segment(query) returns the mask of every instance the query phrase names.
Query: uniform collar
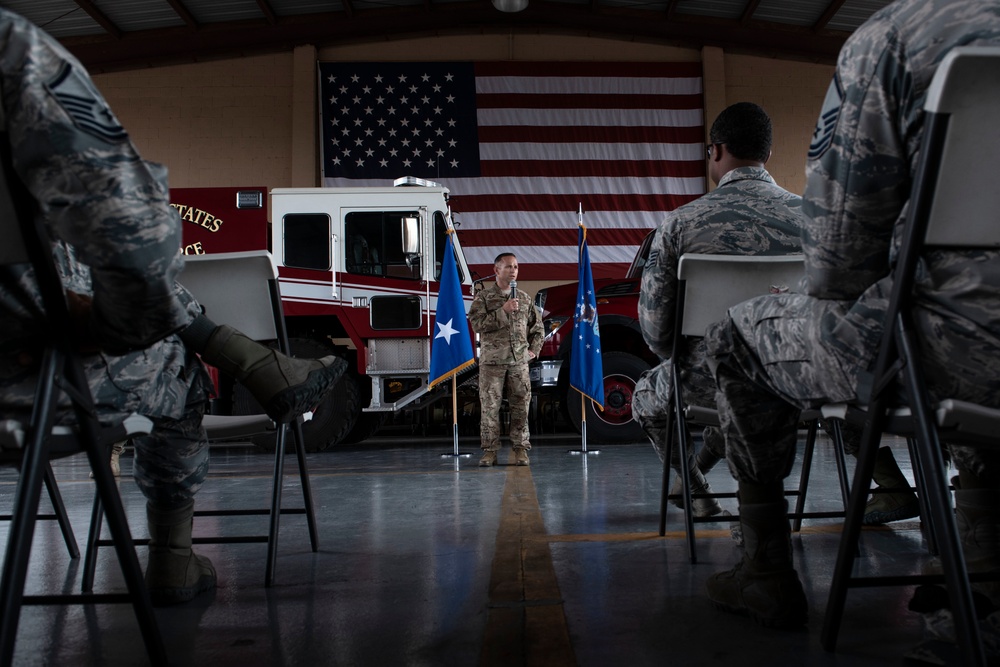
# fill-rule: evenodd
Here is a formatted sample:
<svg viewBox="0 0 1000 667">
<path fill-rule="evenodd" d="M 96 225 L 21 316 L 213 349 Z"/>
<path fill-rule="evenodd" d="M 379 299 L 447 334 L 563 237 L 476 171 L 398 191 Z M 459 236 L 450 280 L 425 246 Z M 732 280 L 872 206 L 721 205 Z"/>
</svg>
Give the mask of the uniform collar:
<svg viewBox="0 0 1000 667">
<path fill-rule="evenodd" d="M 724 175 L 717 184 L 719 188 L 729 183 L 741 180 L 757 180 L 773 184 L 775 181 L 764 167 L 739 167 L 731 170 Z"/>
</svg>

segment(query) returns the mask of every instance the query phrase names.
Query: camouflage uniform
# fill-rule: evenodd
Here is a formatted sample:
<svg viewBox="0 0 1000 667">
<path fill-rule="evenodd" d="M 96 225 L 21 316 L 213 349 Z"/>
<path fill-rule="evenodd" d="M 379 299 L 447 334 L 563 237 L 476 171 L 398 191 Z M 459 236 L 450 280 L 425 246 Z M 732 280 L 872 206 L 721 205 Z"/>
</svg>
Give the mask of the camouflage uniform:
<svg viewBox="0 0 1000 667">
<path fill-rule="evenodd" d="M 135 476 L 147 497 L 162 506 L 188 501 L 205 477 L 208 453 L 201 419 L 211 383 L 199 362 L 174 333 L 183 329 L 201 312 L 199 304 L 174 280 L 184 263 L 180 248 L 180 222 L 169 201 L 165 167 L 144 161 L 78 61 L 52 39 L 17 15 L 0 9 L 2 114 L 16 173 L 28 189 L 55 243 L 55 256 L 68 290 L 93 299 L 88 334 L 105 352 L 85 356 L 84 363 L 102 420 L 113 421 L 135 411 L 154 419 L 154 434 L 136 440 Z M 31 267 L 20 265 L 0 269 L 0 378 L 4 399 L 0 414 L 15 415 L 31 407 L 37 371 L 40 300 Z"/>
<path fill-rule="evenodd" d="M 719 402 L 731 469 L 741 482 L 764 485 L 780 481 L 789 473 L 794 454 L 795 427 L 800 409 L 864 396 L 879 342 L 890 287 L 888 273 L 896 254 L 923 130 L 925 93 L 937 66 L 946 53 L 955 46 L 1000 44 L 1000 2 L 976 0 L 903 0 L 884 8 L 852 35 L 843 48 L 809 152 L 802 238 L 807 267 L 801 293 L 760 297 L 731 309 L 729 319 L 713 326 L 705 339 L 720 391 Z M 996 282 L 988 274 L 999 252 L 954 250 L 930 253 L 918 282 L 915 315 L 918 327 L 927 334 L 921 351 L 931 391 L 1000 407 L 1000 310 L 989 286 Z M 952 448 L 956 464 L 979 475 L 985 470 L 983 456 L 967 449 Z"/>
<path fill-rule="evenodd" d="M 479 367 L 481 448 L 487 451 L 498 451 L 500 447 L 500 431 L 499 416 L 505 384 L 507 389 L 511 423 L 509 431 L 512 447 L 530 450 L 528 423 L 527 417 L 531 394 L 529 371 L 529 351 L 537 356 L 541 349 L 544 337 L 541 316 L 526 292 L 518 290 L 519 310 L 510 316 L 501 309 L 510 298 L 510 291 L 501 289 L 495 281 L 477 292 L 470 309 L 469 318 L 472 329 L 481 336 Z"/>
<path fill-rule="evenodd" d="M 640 326 L 647 344 L 664 361 L 640 377 L 633 399 L 633 415 L 649 436 L 659 456 L 663 459 L 670 398 L 670 355 L 672 351 L 678 264 L 681 255 L 688 253 L 738 255 L 776 255 L 800 252 L 801 198 L 781 188 L 763 167 L 739 167 L 725 174 L 714 191 L 669 213 L 655 234 L 643 274 L 638 309 Z M 702 339 L 687 341 L 679 362 L 686 403 L 708 407 L 715 407 L 715 384 L 705 359 L 705 347 Z M 725 456 L 724 442 L 717 428 L 706 428 L 705 445 L 719 460 Z M 672 464 L 677 465 L 680 453 L 675 449 Z"/>
</svg>

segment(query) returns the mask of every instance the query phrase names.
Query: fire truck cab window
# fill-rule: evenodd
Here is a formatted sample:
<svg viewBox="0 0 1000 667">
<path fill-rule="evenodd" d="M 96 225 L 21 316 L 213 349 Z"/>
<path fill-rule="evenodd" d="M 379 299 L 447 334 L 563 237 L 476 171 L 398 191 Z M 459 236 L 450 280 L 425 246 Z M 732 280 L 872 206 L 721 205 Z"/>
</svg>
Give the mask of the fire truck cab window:
<svg viewBox="0 0 1000 667">
<path fill-rule="evenodd" d="M 286 266 L 327 271 L 331 268 L 330 255 L 330 217 L 325 214 L 287 214 L 283 220 L 284 239 L 283 237 L 284 256 L 283 261 Z"/>
<path fill-rule="evenodd" d="M 408 255 L 404 252 L 403 239 L 404 218 L 420 218 L 416 211 L 350 211 L 345 216 L 346 257 L 345 266 L 348 273 L 417 280 L 421 279 L 420 255 Z"/>
</svg>

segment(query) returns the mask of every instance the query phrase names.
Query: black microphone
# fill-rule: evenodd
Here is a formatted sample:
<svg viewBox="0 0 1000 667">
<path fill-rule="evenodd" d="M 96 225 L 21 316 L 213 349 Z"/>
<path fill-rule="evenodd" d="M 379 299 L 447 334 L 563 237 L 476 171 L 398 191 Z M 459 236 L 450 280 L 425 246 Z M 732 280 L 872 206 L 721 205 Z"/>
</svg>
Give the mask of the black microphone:
<svg viewBox="0 0 1000 667">
<path fill-rule="evenodd" d="M 518 299 L 517 292 L 517 285 L 516 281 L 510 281 L 510 299 Z"/>
</svg>

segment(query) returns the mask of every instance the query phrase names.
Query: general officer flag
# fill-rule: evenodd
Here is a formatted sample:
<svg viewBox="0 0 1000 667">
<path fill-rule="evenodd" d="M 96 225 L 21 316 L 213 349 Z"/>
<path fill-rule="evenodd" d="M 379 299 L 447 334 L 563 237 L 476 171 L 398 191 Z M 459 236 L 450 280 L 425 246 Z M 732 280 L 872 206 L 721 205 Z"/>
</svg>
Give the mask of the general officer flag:
<svg viewBox="0 0 1000 667">
<path fill-rule="evenodd" d="M 429 381 L 429 387 L 449 378 L 475 363 L 464 303 L 455 262 L 455 255 L 452 242 L 452 233 L 450 229 L 446 237 L 435 321 L 435 333 L 432 344 Z"/>
<path fill-rule="evenodd" d="M 570 386 L 592 400 L 603 409 L 604 403 L 604 390 L 603 371 L 596 299 L 586 236 L 588 231 L 581 221 L 579 225 L 578 242 L 578 289 L 571 354 Z"/>
</svg>

